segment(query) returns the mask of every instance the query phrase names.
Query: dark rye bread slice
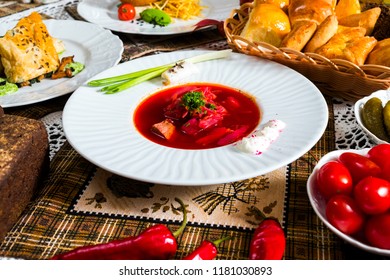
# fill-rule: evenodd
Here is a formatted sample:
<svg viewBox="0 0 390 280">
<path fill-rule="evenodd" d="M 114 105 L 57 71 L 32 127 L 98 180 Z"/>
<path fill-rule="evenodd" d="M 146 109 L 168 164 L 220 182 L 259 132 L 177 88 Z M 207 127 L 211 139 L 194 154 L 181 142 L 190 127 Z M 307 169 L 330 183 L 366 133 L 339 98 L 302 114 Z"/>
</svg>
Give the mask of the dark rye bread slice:
<svg viewBox="0 0 390 280">
<path fill-rule="evenodd" d="M 2 242 L 6 234 L 13 226 L 29 202 L 30 202 L 37 190 L 39 183 L 47 173 L 49 164 L 48 146 L 48 136 L 44 124 L 40 121 L 13 115 L 4 114 L 3 110 L 0 106 L 0 242 Z"/>
</svg>

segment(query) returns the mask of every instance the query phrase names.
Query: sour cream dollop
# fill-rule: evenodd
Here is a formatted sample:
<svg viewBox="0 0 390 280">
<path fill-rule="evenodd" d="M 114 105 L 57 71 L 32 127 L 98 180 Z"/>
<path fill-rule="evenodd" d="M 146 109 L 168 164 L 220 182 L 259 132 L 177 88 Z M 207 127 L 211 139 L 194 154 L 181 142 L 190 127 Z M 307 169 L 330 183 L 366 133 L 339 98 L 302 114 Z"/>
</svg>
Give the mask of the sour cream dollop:
<svg viewBox="0 0 390 280">
<path fill-rule="evenodd" d="M 193 75 L 199 73 L 199 71 L 195 64 L 192 63 L 187 61 L 179 61 L 181 62 L 177 62 L 174 66 L 162 73 L 161 77 L 162 77 L 164 85 L 177 84 L 184 81 L 184 80 Z"/>
<path fill-rule="evenodd" d="M 255 131 L 249 136 L 243 138 L 235 144 L 236 148 L 241 151 L 247 153 L 255 155 L 259 155 L 269 148 L 272 142 L 273 142 L 278 138 L 280 134 L 286 126 L 284 122 L 280 120 L 270 120 L 259 129 Z"/>
</svg>

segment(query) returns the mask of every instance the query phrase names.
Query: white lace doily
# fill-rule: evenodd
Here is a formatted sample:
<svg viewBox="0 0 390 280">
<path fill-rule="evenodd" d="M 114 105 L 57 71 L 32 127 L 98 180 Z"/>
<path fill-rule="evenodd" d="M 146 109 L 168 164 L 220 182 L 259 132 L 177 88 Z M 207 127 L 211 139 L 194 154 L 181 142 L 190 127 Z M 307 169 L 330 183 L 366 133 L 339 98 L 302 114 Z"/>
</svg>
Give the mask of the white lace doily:
<svg viewBox="0 0 390 280">
<path fill-rule="evenodd" d="M 335 131 L 336 149 L 360 149 L 372 147 L 374 144 L 360 127 L 356 121 L 354 113 L 354 103 L 349 101 L 345 101 L 341 99 L 334 98 L 333 101 Z"/>
<path fill-rule="evenodd" d="M 62 121 L 62 111 L 58 111 L 60 112 L 55 112 L 47 115 L 41 119 L 45 126 L 48 134 L 49 144 L 49 156 L 50 160 L 52 160 L 54 156 L 59 150 L 64 143 L 66 142 L 66 138 L 63 130 Z"/>
</svg>

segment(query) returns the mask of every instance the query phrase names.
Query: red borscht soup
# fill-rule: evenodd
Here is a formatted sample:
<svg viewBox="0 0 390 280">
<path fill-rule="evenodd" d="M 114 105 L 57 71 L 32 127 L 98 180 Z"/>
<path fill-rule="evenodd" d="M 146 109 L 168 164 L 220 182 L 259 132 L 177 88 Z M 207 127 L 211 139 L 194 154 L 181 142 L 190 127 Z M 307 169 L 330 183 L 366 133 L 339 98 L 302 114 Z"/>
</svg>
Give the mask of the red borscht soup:
<svg viewBox="0 0 390 280">
<path fill-rule="evenodd" d="M 134 113 L 134 124 L 138 131 L 146 138 L 158 144 L 174 148 L 185 149 L 207 149 L 227 145 L 237 141 L 246 136 L 256 128 L 260 121 L 261 112 L 253 97 L 239 90 L 218 84 L 204 83 L 189 83 L 189 84 L 174 86 L 163 89 L 148 97 L 139 104 Z"/>
</svg>

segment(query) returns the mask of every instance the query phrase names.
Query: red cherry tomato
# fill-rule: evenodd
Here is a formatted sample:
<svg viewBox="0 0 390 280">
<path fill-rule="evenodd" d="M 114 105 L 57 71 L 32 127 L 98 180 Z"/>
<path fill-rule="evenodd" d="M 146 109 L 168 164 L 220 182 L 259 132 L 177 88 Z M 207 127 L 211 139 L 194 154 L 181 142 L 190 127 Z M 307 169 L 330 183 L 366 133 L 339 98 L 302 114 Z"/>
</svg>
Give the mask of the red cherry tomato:
<svg viewBox="0 0 390 280">
<path fill-rule="evenodd" d="M 124 4 L 119 5 L 118 10 L 118 18 L 123 21 L 126 21 L 134 19 L 136 14 L 136 10 L 135 10 L 134 6 L 128 3 L 124 3 Z"/>
<path fill-rule="evenodd" d="M 353 192 L 354 197 L 360 209 L 367 214 L 372 214 L 372 215 L 384 213 L 390 209 L 390 182 L 376 177 L 367 177 L 362 179 L 359 183 L 355 185 Z"/>
<path fill-rule="evenodd" d="M 367 157 L 381 167 L 383 166 L 385 162 L 389 161 L 390 157 L 390 144 L 378 144 L 370 149 L 367 154 Z"/>
<path fill-rule="evenodd" d="M 317 182 L 318 188 L 320 192 L 324 197 L 327 200 L 332 196 L 336 194 L 343 194 L 350 195 L 352 191 L 352 178 L 350 173 L 348 169 L 340 162 L 334 161 L 330 161 L 321 166 L 318 172 L 317 177 Z"/>
<path fill-rule="evenodd" d="M 365 215 L 360 209 L 353 198 L 349 196 L 345 195 L 335 195 L 331 197 L 326 206 L 326 216 L 329 222 L 338 229 L 345 234 L 352 235 L 356 233 L 362 229 L 364 224 L 365 219 Z"/>
<path fill-rule="evenodd" d="M 382 172 L 380 177 L 388 181 L 390 181 L 390 157 L 389 160 L 383 163 L 382 168 Z"/>
<path fill-rule="evenodd" d="M 347 167 L 350 172 L 353 179 L 353 183 L 356 184 L 362 179 L 369 176 L 379 176 L 381 173 L 381 168 L 374 162 L 368 158 L 362 155 L 351 152 L 344 152 L 339 156 L 339 160 Z"/>
<path fill-rule="evenodd" d="M 370 244 L 376 247 L 384 249 L 390 249 L 390 212 L 382 214 L 373 216 L 368 219 L 365 228 L 364 233 L 366 238 Z"/>
</svg>

